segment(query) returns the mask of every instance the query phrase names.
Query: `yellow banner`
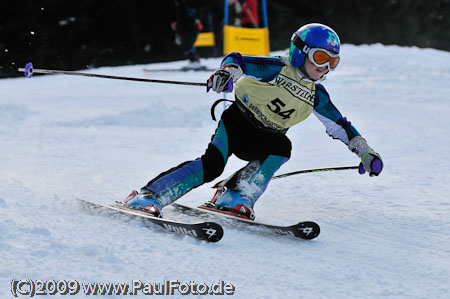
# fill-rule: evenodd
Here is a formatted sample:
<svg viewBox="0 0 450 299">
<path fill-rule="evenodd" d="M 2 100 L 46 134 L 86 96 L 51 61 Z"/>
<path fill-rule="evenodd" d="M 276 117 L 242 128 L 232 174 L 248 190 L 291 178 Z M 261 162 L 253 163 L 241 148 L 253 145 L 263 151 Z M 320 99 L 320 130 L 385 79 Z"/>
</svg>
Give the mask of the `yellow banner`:
<svg viewBox="0 0 450 299">
<path fill-rule="evenodd" d="M 199 33 L 195 42 L 194 46 L 197 47 L 213 47 L 215 44 L 214 33 L 212 32 L 201 32 L 203 33 Z"/>
<path fill-rule="evenodd" d="M 262 56 L 268 56 L 270 51 L 269 44 L 269 33 L 268 28 L 247 28 L 235 27 L 227 25 L 224 25 L 224 53 L 225 55 L 231 52 L 235 51 L 245 55 Z"/>
</svg>

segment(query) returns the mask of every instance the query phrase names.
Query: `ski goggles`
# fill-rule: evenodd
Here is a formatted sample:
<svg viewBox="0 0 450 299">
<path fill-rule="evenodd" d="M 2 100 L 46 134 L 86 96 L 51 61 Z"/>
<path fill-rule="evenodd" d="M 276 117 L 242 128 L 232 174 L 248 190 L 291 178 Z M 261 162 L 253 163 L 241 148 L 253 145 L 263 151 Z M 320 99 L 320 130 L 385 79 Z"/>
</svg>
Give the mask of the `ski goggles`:
<svg viewBox="0 0 450 299">
<path fill-rule="evenodd" d="M 330 70 L 334 70 L 337 66 L 339 63 L 340 59 L 339 54 L 335 54 L 323 49 L 319 48 L 313 48 L 308 51 L 308 57 L 309 59 L 315 66 L 320 67 L 325 67 L 325 66 Z"/>
</svg>

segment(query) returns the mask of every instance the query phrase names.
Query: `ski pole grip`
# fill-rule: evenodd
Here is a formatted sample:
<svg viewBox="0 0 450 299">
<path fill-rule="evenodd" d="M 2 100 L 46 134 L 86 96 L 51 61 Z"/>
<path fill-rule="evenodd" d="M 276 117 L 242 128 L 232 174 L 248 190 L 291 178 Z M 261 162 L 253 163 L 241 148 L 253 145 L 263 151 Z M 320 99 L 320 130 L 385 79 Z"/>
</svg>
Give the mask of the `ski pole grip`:
<svg viewBox="0 0 450 299">
<path fill-rule="evenodd" d="M 30 62 L 26 64 L 25 67 L 24 71 L 24 75 L 29 78 L 33 75 L 33 66 L 31 62 Z"/>
<path fill-rule="evenodd" d="M 372 167 L 372 172 L 376 174 L 378 174 L 382 171 L 383 165 L 380 159 L 374 159 L 372 162 L 371 169 Z"/>
</svg>

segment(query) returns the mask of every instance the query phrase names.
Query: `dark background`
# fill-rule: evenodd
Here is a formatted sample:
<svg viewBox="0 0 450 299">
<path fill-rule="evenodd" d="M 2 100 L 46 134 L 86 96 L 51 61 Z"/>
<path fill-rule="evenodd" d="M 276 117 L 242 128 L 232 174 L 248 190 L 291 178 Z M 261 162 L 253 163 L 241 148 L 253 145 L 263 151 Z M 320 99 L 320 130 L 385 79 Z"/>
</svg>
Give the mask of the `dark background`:
<svg viewBox="0 0 450 299">
<path fill-rule="evenodd" d="M 0 0 L 0 77 L 22 76 L 16 69 L 31 60 L 36 68 L 71 70 L 83 69 L 108 65 L 139 64 L 184 59 L 181 49 L 173 43 L 174 36 L 169 25 L 174 19 L 175 4 L 170 0 L 161 1 L 153 0 L 78 0 L 74 1 L 52 0 Z M 450 51 L 450 0 L 344 0 L 340 1 L 332 0 L 267 0 L 271 50 L 280 50 L 288 48 L 290 35 L 302 25 L 311 22 L 319 22 L 329 25 L 338 32 L 342 43 L 361 44 L 382 43 L 388 45 L 393 44 L 407 46 L 428 47 Z M 205 28 L 209 30 L 208 14 L 212 16 L 214 30 L 218 47 L 217 54 L 221 55 L 223 12 L 224 0 L 190 0 L 191 5 L 196 8 Z M 198 50 L 202 57 L 212 56 L 213 51 L 209 48 L 202 48 Z"/>
</svg>

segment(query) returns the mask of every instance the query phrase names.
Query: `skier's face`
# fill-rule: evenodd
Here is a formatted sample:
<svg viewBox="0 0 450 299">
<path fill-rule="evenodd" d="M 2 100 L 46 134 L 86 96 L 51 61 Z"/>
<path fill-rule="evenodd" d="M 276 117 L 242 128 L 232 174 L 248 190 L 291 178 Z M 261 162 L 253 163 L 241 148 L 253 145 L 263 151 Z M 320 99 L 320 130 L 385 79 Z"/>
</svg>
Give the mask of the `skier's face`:
<svg viewBox="0 0 450 299">
<path fill-rule="evenodd" d="M 308 74 L 309 77 L 313 80 L 318 80 L 324 75 L 328 72 L 328 68 L 326 66 L 320 67 L 318 67 L 313 64 L 308 60 L 310 59 L 305 59 L 305 69 Z"/>
</svg>

